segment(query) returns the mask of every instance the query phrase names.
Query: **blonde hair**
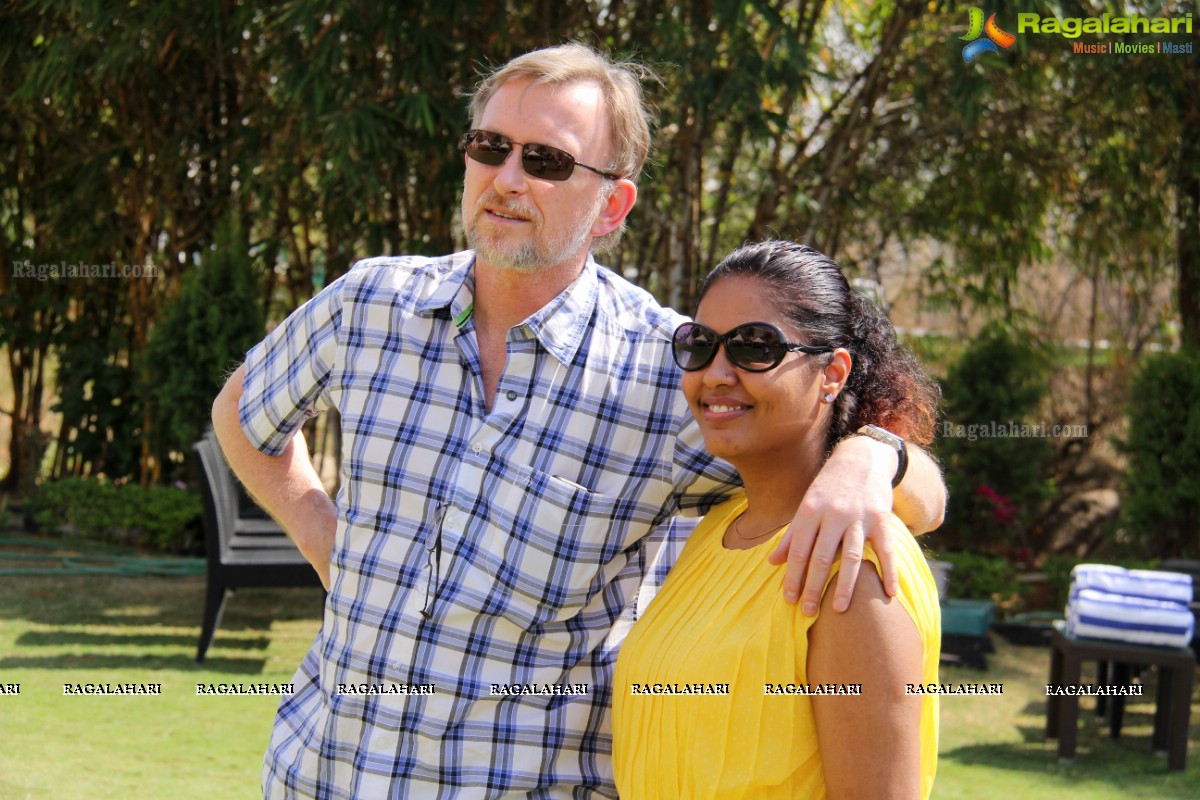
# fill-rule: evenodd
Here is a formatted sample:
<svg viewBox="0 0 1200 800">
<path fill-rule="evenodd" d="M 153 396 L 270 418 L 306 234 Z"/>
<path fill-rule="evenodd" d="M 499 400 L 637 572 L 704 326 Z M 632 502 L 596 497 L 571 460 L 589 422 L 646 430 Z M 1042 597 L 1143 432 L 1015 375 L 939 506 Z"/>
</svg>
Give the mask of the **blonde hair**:
<svg viewBox="0 0 1200 800">
<path fill-rule="evenodd" d="M 612 154 L 604 170 L 635 182 L 647 158 L 651 141 L 649 115 L 645 105 L 641 84 L 642 79 L 659 80 L 649 68 L 633 62 L 617 62 L 601 52 L 580 43 L 569 43 L 531 52 L 513 59 L 484 78 L 471 96 L 470 111 L 472 128 L 476 125 L 492 96 L 508 81 L 520 78 L 531 78 L 534 84 L 559 86 L 578 81 L 594 81 L 600 85 L 609 122 Z M 591 250 L 596 253 L 607 253 L 618 244 L 626 226 L 623 219 L 618 228 L 593 240 Z"/>
<path fill-rule="evenodd" d="M 656 78 L 648 68 L 632 62 L 616 62 L 606 55 L 588 46 L 578 43 L 568 43 L 527 53 L 511 60 L 484 78 L 472 95 L 470 107 L 472 126 L 476 125 L 490 99 L 502 85 L 516 78 L 532 78 L 534 84 L 564 85 L 578 81 L 595 81 L 602 89 L 613 148 L 610 161 L 605 170 L 636 182 L 648 154 L 651 140 L 648 113 L 644 103 L 641 80 Z"/>
<path fill-rule="evenodd" d="M 604 170 L 635 182 L 650 151 L 650 122 L 642 94 L 642 79 L 655 79 L 654 73 L 648 68 L 631 61 L 616 61 L 583 43 L 571 42 L 520 55 L 484 78 L 470 99 L 470 120 L 474 127 L 494 94 L 505 84 L 516 78 L 533 78 L 533 83 L 560 86 L 582 80 L 594 80 L 603 92 L 612 142 L 612 156 Z"/>
</svg>

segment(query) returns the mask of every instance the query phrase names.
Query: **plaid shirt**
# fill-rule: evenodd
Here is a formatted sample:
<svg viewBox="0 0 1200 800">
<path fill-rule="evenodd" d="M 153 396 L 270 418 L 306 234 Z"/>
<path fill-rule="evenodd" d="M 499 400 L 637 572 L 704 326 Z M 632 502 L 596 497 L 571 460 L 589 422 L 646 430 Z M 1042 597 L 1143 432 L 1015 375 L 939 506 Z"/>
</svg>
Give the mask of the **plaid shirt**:
<svg viewBox="0 0 1200 800">
<path fill-rule="evenodd" d="M 617 797 L 611 778 L 610 677 L 637 591 L 668 521 L 684 508 L 705 509 L 730 491 L 736 475 L 708 455 L 680 390 L 668 340 L 680 317 L 591 259 L 572 286 L 508 334 L 508 357 L 491 412 L 485 408 L 477 343 L 471 318 L 473 254 L 467 252 L 436 259 L 413 257 L 366 260 L 314 297 L 248 353 L 240 413 L 243 430 L 261 451 L 277 455 L 304 419 L 332 406 L 342 415 L 342 477 L 329 593 L 321 631 L 295 677 L 296 691 L 279 708 L 264 768 L 265 797 L 372 798 Z"/>
</svg>

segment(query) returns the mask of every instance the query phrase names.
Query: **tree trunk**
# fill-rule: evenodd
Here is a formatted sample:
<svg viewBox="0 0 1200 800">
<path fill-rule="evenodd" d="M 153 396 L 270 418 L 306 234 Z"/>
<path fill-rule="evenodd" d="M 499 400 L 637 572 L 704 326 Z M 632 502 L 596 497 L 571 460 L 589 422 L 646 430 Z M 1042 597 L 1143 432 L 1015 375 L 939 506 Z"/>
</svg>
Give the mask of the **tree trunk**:
<svg viewBox="0 0 1200 800">
<path fill-rule="evenodd" d="M 1184 347 L 1200 348 L 1200 66 L 1194 58 L 1187 58 L 1184 68 L 1180 130 L 1181 136 L 1176 181 L 1176 231 L 1178 278 L 1178 303 Z M 1192 36 L 1195 51 L 1200 49 L 1200 30 Z"/>
</svg>

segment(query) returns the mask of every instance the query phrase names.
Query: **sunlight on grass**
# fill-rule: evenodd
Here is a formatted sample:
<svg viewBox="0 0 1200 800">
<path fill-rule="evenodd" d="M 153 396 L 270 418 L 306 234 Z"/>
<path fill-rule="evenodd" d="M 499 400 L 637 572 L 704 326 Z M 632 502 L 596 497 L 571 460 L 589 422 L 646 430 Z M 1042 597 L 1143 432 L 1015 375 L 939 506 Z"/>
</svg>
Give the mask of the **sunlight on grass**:
<svg viewBox="0 0 1200 800">
<path fill-rule="evenodd" d="M 942 682 L 1004 682 L 1003 696 L 942 697 L 940 755 L 934 797 L 952 800 L 1008 800 L 1015 797 L 1051 797 L 1057 794 L 1091 800 L 1117 800 L 1121 798 L 1196 798 L 1200 770 L 1192 751 L 1186 773 L 1167 772 L 1165 758 L 1151 753 L 1155 677 L 1152 672 L 1142 700 L 1128 703 L 1120 741 L 1111 741 L 1106 723 L 1096 720 L 1093 699 L 1081 700 L 1077 753 L 1073 764 L 1059 764 L 1056 740 L 1045 740 L 1045 687 L 1049 666 L 1049 649 L 1011 646 L 993 635 L 998 648 L 986 671 L 948 667 L 942 669 Z M 1200 730 L 1200 709 L 1193 699 L 1190 741 L 1195 741 Z M 1083 683 L 1095 682 L 1094 664 L 1083 673 Z"/>
<path fill-rule="evenodd" d="M 0 582 L 0 684 L 20 682 L 20 696 L 0 696 L 0 799 L 13 800 L 166 798 L 170 800 L 259 798 L 259 773 L 278 698 L 270 696 L 196 696 L 196 683 L 288 683 L 319 627 L 320 593 L 309 589 L 243 590 L 232 597 L 205 665 L 193 663 L 205 588 L 201 577 L 125 578 L 97 576 L 64 578 L 30 577 Z M 1200 773 L 1194 746 L 1187 773 L 1168 773 L 1164 759 L 1151 753 L 1153 677 L 1143 701 L 1128 704 L 1122 738 L 1115 743 L 1094 716 L 1092 700 L 1081 703 L 1078 755 L 1073 765 L 1058 764 L 1054 741 L 1043 740 L 1048 649 L 1012 647 L 997 638 L 998 652 L 990 657 L 988 671 L 945 667 L 940 680 L 951 683 L 1003 683 L 1004 694 L 942 697 L 939 768 L 933 797 L 954 800 L 1065 797 L 1093 800 L 1197 798 Z M 64 696 L 64 683 L 162 684 L 160 695 Z M 1193 706 L 1191 740 L 1200 739 L 1200 708 Z"/>
<path fill-rule="evenodd" d="M 157 616 L 159 609 L 153 606 L 147 605 L 142 605 L 138 606 L 131 606 L 109 609 L 105 609 L 102 613 L 104 617 L 119 618 L 144 618 Z"/>
<path fill-rule="evenodd" d="M 0 583 L 0 683 L 20 682 L 21 695 L 0 698 L 0 798 L 127 800 L 131 798 L 260 798 L 259 773 L 278 698 L 270 696 L 205 697 L 196 695 L 196 683 L 287 683 L 319 626 L 320 592 L 300 589 L 244 590 L 229 599 L 223 624 L 203 666 L 194 663 L 204 591 L 203 578 L 28 578 Z M 161 684 L 160 695 L 64 696 L 64 684 Z"/>
</svg>

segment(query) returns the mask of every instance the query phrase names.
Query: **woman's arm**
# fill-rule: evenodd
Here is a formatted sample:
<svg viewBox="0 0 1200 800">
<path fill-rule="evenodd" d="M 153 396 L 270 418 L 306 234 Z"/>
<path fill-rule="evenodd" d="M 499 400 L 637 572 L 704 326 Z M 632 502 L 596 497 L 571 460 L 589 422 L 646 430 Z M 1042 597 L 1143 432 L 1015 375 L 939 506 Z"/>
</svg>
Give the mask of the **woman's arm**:
<svg viewBox="0 0 1200 800">
<path fill-rule="evenodd" d="M 880 579 L 873 566 L 859 571 L 853 603 L 844 613 L 832 613 L 833 591 L 824 593 L 820 615 L 810 630 L 807 661 L 809 683 L 862 684 L 861 696 L 815 696 L 811 697 L 822 765 L 829 799 L 858 798 L 910 800 L 920 797 L 921 727 L 922 695 L 905 695 L 905 685 L 923 682 L 923 648 L 918 628 L 897 599 L 886 597 Z"/>
</svg>

